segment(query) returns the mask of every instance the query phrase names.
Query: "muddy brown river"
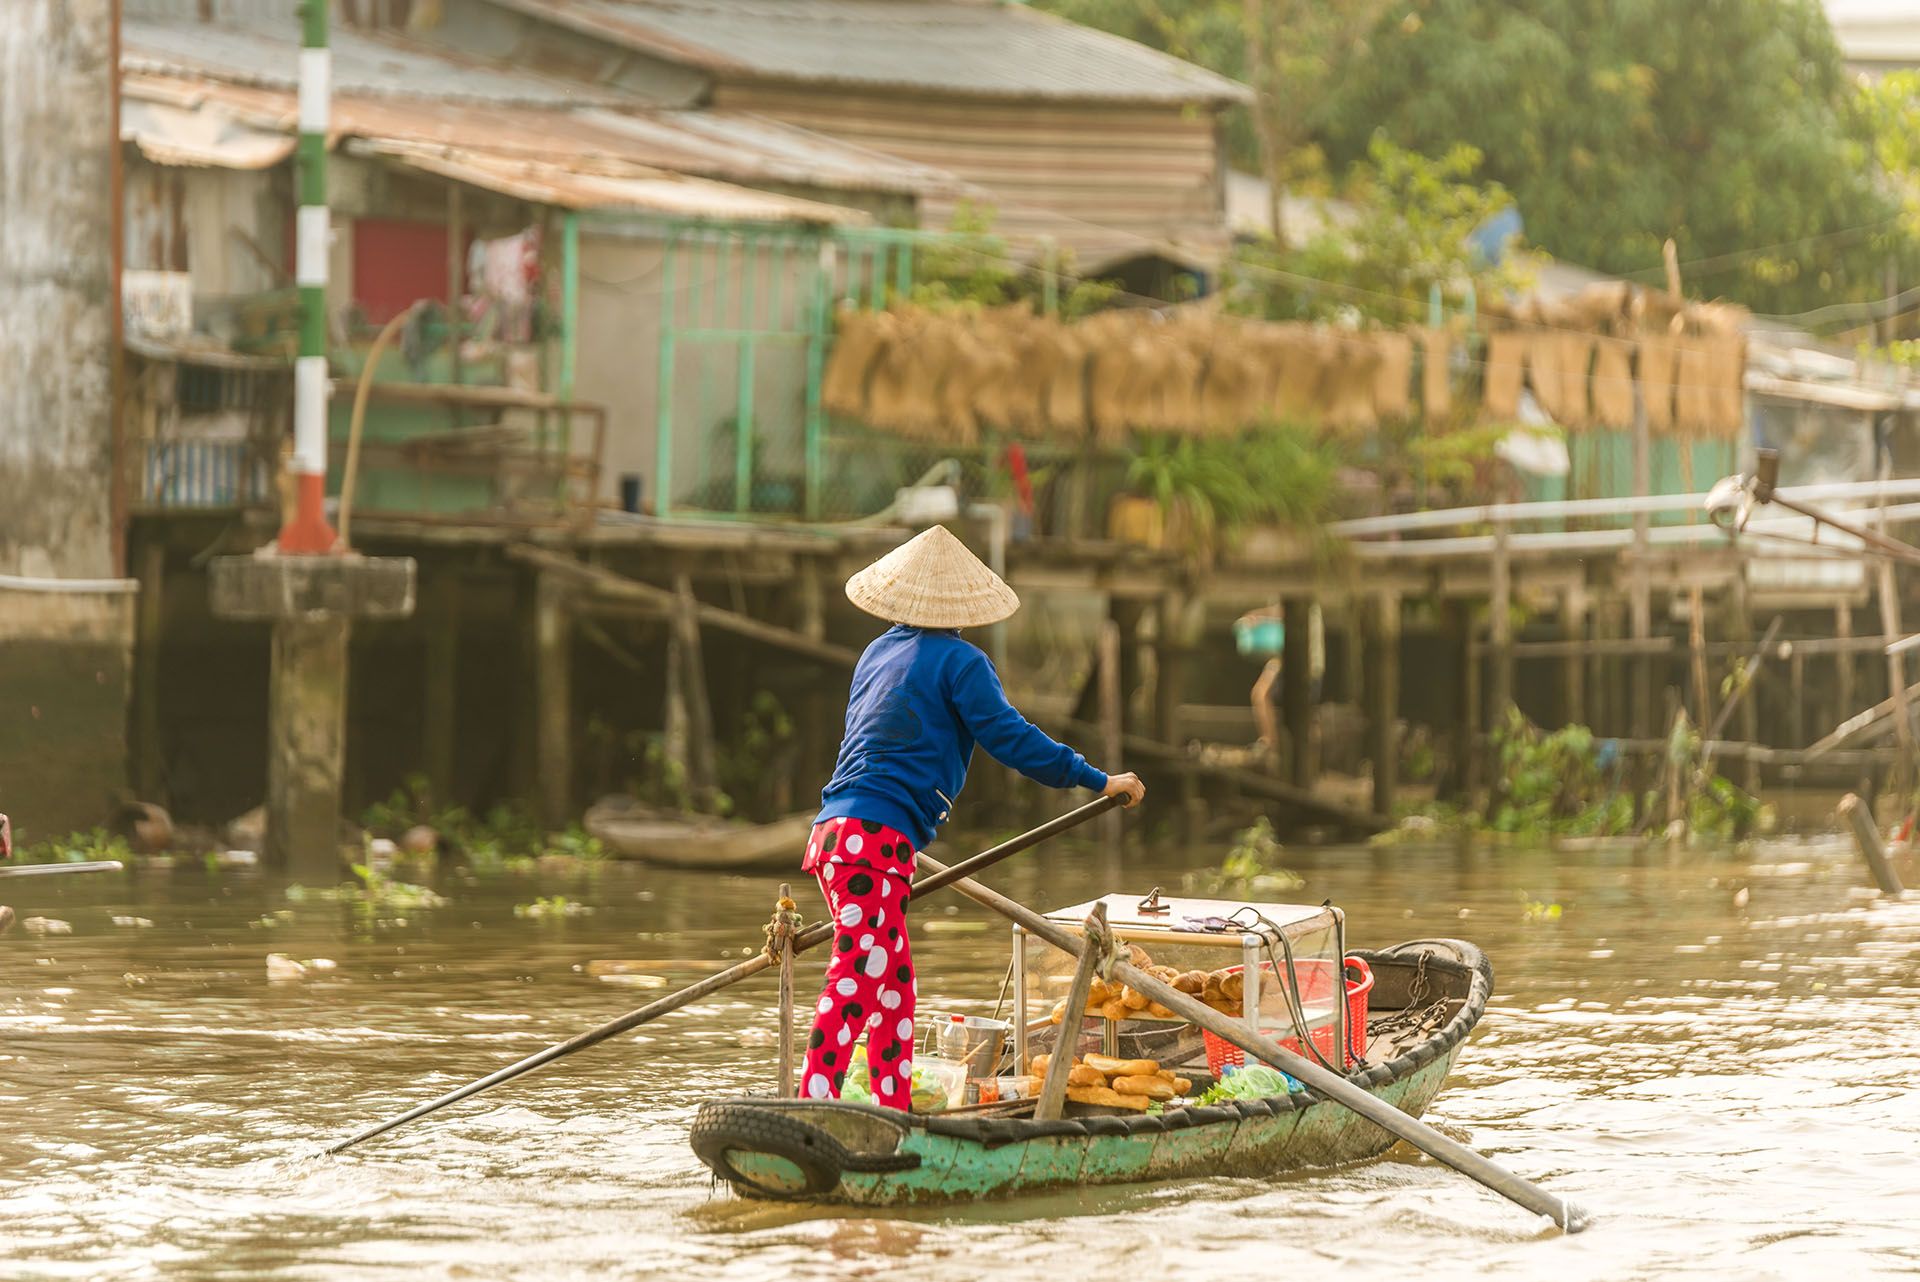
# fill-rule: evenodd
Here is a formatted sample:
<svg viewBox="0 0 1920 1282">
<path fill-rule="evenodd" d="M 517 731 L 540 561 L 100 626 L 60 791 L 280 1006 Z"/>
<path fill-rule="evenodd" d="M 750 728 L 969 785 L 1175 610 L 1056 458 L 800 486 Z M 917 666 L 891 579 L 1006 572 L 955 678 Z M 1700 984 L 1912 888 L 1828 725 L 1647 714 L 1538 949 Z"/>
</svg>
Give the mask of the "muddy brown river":
<svg viewBox="0 0 1920 1282">
<path fill-rule="evenodd" d="M 739 878 L 606 865 L 582 875 L 438 879 L 445 906 L 388 908 L 287 897 L 270 877 L 200 868 L 0 882 L 20 916 L 64 920 L 72 933 L 0 937 L 0 1279 L 128 1279 L 1015 1278 L 1423 1277 L 1545 1279 L 1878 1277 L 1920 1274 L 1920 901 L 1880 902 L 1846 846 L 1782 843 L 1747 852 L 1620 853 L 1327 849 L 1288 852 L 1307 887 L 1286 897 L 1344 906 L 1353 947 L 1456 934 L 1484 946 L 1496 965 L 1495 1001 L 1428 1120 L 1596 1212 L 1592 1230 L 1568 1238 L 1404 1147 L 1364 1167 L 1279 1178 L 1098 1189 L 940 1209 L 855 1214 L 743 1202 L 714 1187 L 685 1144 L 691 1113 L 703 1098 L 771 1087 L 773 983 L 752 982 L 330 1159 L 318 1146 L 633 1007 L 755 947 L 777 877 Z M 1007 929 L 945 894 L 915 905 L 923 1006 L 990 1013 L 1006 961 Z M 1218 860 L 1218 851 L 1130 855 L 1118 873 L 1089 851 L 1057 843 L 1022 856 L 987 879 L 1032 904 L 1060 907 L 1108 890 L 1141 891 Z M 644 960 L 644 974 L 615 984 L 583 972 L 593 959 Z M 592 912 L 524 918 L 514 908 L 558 894 Z M 267 954 L 334 964 L 270 980 Z M 803 958 L 803 1002 L 823 960 Z"/>
</svg>

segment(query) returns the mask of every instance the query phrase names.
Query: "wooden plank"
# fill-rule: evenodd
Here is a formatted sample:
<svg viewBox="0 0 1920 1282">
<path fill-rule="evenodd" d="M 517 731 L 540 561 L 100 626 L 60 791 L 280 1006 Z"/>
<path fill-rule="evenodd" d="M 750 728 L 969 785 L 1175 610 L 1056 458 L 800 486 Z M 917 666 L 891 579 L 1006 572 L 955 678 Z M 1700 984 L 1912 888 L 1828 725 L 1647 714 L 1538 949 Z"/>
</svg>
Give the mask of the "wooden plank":
<svg viewBox="0 0 1920 1282">
<path fill-rule="evenodd" d="M 1111 945 L 1107 935 L 1104 902 L 1097 902 L 1084 922 L 1086 945 L 1081 949 L 1069 990 L 1057 1040 L 1034 1111 L 1034 1121 L 1056 1121 L 1063 1112 L 1071 1064 L 1083 1024 L 1091 983 L 1101 958 Z"/>
<path fill-rule="evenodd" d="M 612 598 L 643 602 L 669 615 L 680 609 L 676 593 L 555 553 L 521 544 L 505 549 L 508 557 L 569 578 L 599 594 Z M 858 664 L 859 652 L 808 636 L 801 632 L 696 600 L 693 609 L 698 622 L 849 669 Z"/>
<path fill-rule="evenodd" d="M 1853 833 L 1857 846 L 1866 862 L 1881 892 L 1888 896 L 1899 896 L 1903 891 L 1903 886 L 1889 859 L 1870 808 L 1858 795 L 1848 794 L 1840 801 L 1839 812 Z"/>
<path fill-rule="evenodd" d="M 372 400 L 402 403 L 506 409 L 549 410 L 565 409 L 575 413 L 597 412 L 604 408 L 595 403 L 582 401 L 564 401 L 550 395 L 516 388 L 495 386 L 408 383 L 375 381 L 369 393 Z M 332 391 L 336 398 L 352 399 L 358 393 L 359 379 L 334 379 Z"/>
<path fill-rule="evenodd" d="M 1544 658 L 1657 656 L 1669 653 L 1675 648 L 1674 638 L 1662 636 L 1644 640 L 1622 639 L 1615 640 L 1587 639 L 1517 642 L 1511 644 L 1510 651 L 1517 658 L 1540 659 Z"/>
</svg>

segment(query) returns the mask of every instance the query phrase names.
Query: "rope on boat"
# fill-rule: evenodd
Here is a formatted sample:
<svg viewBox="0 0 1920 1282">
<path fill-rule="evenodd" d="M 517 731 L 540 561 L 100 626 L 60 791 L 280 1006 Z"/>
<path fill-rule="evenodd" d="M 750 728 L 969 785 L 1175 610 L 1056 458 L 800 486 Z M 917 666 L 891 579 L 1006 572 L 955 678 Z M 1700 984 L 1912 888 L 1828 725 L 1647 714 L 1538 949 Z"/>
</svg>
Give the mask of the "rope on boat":
<svg viewBox="0 0 1920 1282">
<path fill-rule="evenodd" d="M 777 963 L 782 952 L 791 947 L 793 939 L 802 931 L 804 924 L 796 903 L 791 897 L 783 896 L 777 900 L 774 911 L 768 923 L 763 927 L 764 943 L 763 951 L 770 960 Z"/>
</svg>

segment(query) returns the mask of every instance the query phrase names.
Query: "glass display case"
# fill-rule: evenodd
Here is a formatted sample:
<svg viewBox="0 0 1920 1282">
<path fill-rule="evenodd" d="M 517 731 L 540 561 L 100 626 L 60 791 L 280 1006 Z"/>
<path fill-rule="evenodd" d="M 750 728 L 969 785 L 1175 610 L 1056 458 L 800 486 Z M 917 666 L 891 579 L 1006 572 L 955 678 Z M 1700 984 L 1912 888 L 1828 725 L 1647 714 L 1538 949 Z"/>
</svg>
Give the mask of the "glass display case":
<svg viewBox="0 0 1920 1282">
<path fill-rule="evenodd" d="M 1347 1045 L 1344 958 L 1344 914 L 1336 907 L 1161 896 L 1157 891 L 1147 897 L 1115 895 L 1047 912 L 1047 919 L 1079 935 L 1096 902 L 1104 903 L 1108 926 L 1118 945 L 1133 947 L 1133 961 L 1204 1003 L 1283 1043 L 1328 1048 Z M 1015 925 L 1012 938 L 1015 1058 L 1023 1071 L 1031 1060 L 1030 1041 L 1060 1019 L 1075 966 L 1074 958 L 1034 939 Z M 1123 1035 L 1161 1055 L 1177 1044 L 1189 1022 L 1117 984 L 1097 983 L 1076 1042 L 1076 1050 L 1120 1054 Z"/>
</svg>

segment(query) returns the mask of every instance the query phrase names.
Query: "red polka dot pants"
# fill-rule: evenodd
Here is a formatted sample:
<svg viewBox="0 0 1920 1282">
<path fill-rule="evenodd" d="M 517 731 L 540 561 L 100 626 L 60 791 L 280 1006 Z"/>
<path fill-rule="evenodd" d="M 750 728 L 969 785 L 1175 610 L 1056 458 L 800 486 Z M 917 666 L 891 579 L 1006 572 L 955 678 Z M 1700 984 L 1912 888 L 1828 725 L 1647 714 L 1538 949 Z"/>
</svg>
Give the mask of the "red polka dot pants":
<svg viewBox="0 0 1920 1282">
<path fill-rule="evenodd" d="M 915 855 L 908 838 L 880 824 L 849 818 L 826 820 L 814 828 L 803 869 L 814 873 L 825 898 L 835 933 L 832 955 L 811 1031 L 799 1091 L 802 1098 L 838 1098 L 855 1047 L 865 1034 L 872 1095 L 878 1104 L 906 1111 L 910 1106 L 916 983 L 905 919 Z"/>
</svg>

